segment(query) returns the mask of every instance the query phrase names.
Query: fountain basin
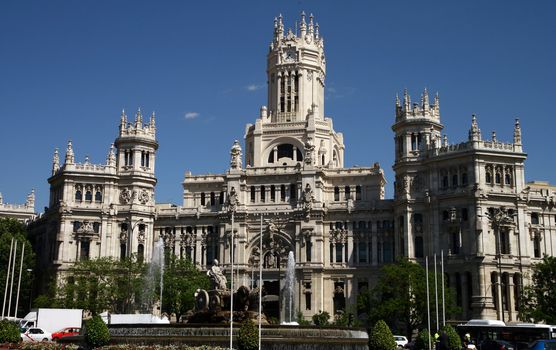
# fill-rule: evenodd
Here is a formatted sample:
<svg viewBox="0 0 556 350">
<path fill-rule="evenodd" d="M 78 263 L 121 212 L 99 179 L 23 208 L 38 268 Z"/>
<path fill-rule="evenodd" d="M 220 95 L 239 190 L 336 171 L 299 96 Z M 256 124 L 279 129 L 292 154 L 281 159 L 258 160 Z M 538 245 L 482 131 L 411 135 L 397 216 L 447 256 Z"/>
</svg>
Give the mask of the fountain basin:
<svg viewBox="0 0 556 350">
<path fill-rule="evenodd" d="M 138 324 L 136 325 L 113 325 L 109 327 L 112 343 L 118 344 L 165 345 L 208 345 L 225 347 L 229 346 L 229 326 L 218 324 L 178 324 L 162 325 Z M 331 350 L 368 350 L 368 337 L 366 331 L 362 329 L 295 326 L 288 326 L 268 325 L 262 327 L 262 348 L 270 350 L 295 350 L 299 349 L 318 350 L 324 349 Z M 234 343 L 235 343 L 239 328 L 239 324 L 233 329 Z"/>
</svg>

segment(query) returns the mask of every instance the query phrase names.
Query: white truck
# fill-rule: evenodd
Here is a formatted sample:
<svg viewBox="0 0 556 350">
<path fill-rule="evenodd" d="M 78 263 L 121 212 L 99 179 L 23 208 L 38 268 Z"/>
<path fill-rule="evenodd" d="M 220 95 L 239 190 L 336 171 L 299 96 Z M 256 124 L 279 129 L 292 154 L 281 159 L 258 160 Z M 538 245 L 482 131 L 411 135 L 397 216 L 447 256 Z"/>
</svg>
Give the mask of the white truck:
<svg viewBox="0 0 556 350">
<path fill-rule="evenodd" d="M 20 321 L 19 325 L 22 330 L 25 330 L 32 327 L 40 328 L 45 331 L 51 333 L 55 332 L 67 327 L 81 328 L 83 316 L 83 309 L 62 309 L 40 308 L 30 312 Z"/>
</svg>

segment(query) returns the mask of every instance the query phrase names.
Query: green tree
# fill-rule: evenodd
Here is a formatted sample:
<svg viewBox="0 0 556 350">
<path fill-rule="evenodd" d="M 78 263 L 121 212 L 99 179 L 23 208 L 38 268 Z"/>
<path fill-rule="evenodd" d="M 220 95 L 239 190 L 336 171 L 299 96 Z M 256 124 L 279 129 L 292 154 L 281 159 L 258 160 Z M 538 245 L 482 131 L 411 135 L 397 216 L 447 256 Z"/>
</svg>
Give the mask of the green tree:
<svg viewBox="0 0 556 350">
<path fill-rule="evenodd" d="M 169 258 L 164 270 L 163 297 L 162 311 L 171 314 L 175 314 L 177 320 L 189 310 L 194 308 L 195 299 L 194 295 L 197 289 L 203 289 L 208 290 L 210 287 L 210 282 L 208 276 L 204 273 L 198 270 L 194 264 L 188 259 L 181 259 L 173 255 Z"/>
<path fill-rule="evenodd" d="M 144 265 L 133 258 L 128 258 L 121 260 L 117 260 L 110 257 L 103 257 L 91 260 L 83 260 L 75 263 L 69 270 L 55 291 L 57 299 L 53 306 L 69 308 L 79 308 L 86 309 L 96 314 L 106 310 L 116 313 L 129 313 L 135 310 L 135 299 L 141 289 Z"/>
<path fill-rule="evenodd" d="M 26 229 L 25 225 L 14 219 L 8 218 L 0 218 L 0 266 L 5 267 L 0 270 L 0 290 L 4 291 L 5 287 L 7 270 L 10 258 L 10 248 L 13 237 L 18 243 L 17 248 L 16 263 L 14 271 L 14 281 L 11 295 L 12 301 L 12 313 L 15 308 L 15 304 L 17 296 L 17 287 L 19 276 L 19 271 L 21 270 L 21 280 L 19 300 L 17 315 L 23 317 L 28 306 L 32 291 L 33 274 L 33 270 L 35 263 L 35 256 L 31 244 L 27 238 Z M 23 246 L 25 247 L 24 252 L 23 265 L 21 269 L 21 256 Z M 9 285 L 12 283 L 8 281 Z"/>
<path fill-rule="evenodd" d="M 533 271 L 531 285 L 525 287 L 521 296 L 519 306 L 519 315 L 522 320 L 528 320 L 534 322 L 544 322 L 548 324 L 556 324 L 556 257 L 545 255 L 542 261 L 533 266 L 532 271 Z"/>
<path fill-rule="evenodd" d="M 421 265 L 411 262 L 406 258 L 402 258 L 395 263 L 386 265 L 382 268 L 378 283 L 366 293 L 362 293 L 358 298 L 358 313 L 367 313 L 370 325 L 382 319 L 398 334 L 405 334 L 408 338 L 417 329 L 423 327 L 426 320 L 427 311 L 426 294 L 426 271 Z M 446 291 L 445 295 L 447 315 L 458 311 L 453 302 L 452 291 L 445 285 Z M 429 289 L 434 292 L 434 274 L 429 272 Z M 434 298 L 430 298 L 430 308 L 432 314 L 435 309 Z M 439 292 L 441 289 L 441 280 L 440 275 L 437 279 Z"/>
<path fill-rule="evenodd" d="M 396 349 L 396 344 L 392 333 L 390 329 L 387 324 L 383 320 L 379 320 L 372 328 L 369 333 L 369 350 L 392 350 Z"/>
</svg>

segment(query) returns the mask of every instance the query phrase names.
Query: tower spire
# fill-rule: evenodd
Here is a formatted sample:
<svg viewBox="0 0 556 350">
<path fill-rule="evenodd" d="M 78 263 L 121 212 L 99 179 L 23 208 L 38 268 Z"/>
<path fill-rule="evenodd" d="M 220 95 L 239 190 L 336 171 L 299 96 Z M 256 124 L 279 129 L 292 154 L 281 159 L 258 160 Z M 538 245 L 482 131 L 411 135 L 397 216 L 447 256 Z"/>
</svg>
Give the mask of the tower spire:
<svg viewBox="0 0 556 350">
<path fill-rule="evenodd" d="M 153 111 L 150 117 L 149 126 L 151 129 L 155 129 L 156 128 L 155 119 L 156 119 L 155 112 Z"/>
<path fill-rule="evenodd" d="M 425 87 L 423 92 L 422 107 L 423 111 L 427 111 L 429 108 L 429 96 L 427 88 Z"/>
<path fill-rule="evenodd" d="M 403 99 L 404 107 L 404 109 L 407 113 L 408 112 L 412 109 L 410 108 L 411 102 L 410 97 L 408 93 L 407 88 L 404 88 Z"/>
<path fill-rule="evenodd" d="M 303 38 L 305 37 L 307 28 L 306 22 L 305 18 L 306 16 L 304 11 L 301 12 L 300 29 L 300 37 Z"/>
<path fill-rule="evenodd" d="M 309 17 L 309 21 L 308 32 L 311 36 L 312 35 L 314 34 L 314 28 L 313 17 L 314 19 L 312 12 Z"/>
</svg>

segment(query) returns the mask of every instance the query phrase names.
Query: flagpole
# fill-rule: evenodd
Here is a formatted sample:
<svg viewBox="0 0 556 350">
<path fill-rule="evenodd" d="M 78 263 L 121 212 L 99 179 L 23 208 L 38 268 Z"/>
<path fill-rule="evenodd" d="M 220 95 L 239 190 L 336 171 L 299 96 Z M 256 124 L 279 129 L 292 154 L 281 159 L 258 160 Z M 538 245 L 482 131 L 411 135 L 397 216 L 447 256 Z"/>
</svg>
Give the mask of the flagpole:
<svg viewBox="0 0 556 350">
<path fill-rule="evenodd" d="M 258 349 L 261 350 L 262 330 L 262 325 L 261 327 L 262 321 L 262 272 L 263 252 L 262 247 L 263 249 L 263 214 L 261 211 L 260 220 L 260 226 L 259 249 L 259 313 L 258 322 L 259 320 L 258 330 L 259 334 L 258 339 Z"/>
<path fill-rule="evenodd" d="M 434 255 L 434 273 L 435 293 L 435 302 L 436 322 L 436 327 L 438 331 L 440 329 L 439 320 L 439 306 L 438 295 L 437 276 L 437 265 L 436 252 Z"/>
<path fill-rule="evenodd" d="M 3 304 L 2 313 L 2 319 L 4 319 L 5 311 L 6 300 L 8 289 L 9 280 L 11 265 L 13 248 L 14 238 L 12 238 L 11 241 L 10 249 L 9 262 L 6 276 L 5 291 Z"/>
<path fill-rule="evenodd" d="M 441 250 L 441 275 L 442 287 L 441 285 L 442 291 L 442 321 L 444 327 L 445 325 L 445 290 L 444 271 L 444 261 L 443 250 Z"/>
<path fill-rule="evenodd" d="M 231 215 L 231 270 L 231 278 L 230 301 L 230 350 L 233 350 L 233 302 L 234 280 L 234 213 L 232 210 Z"/>
<path fill-rule="evenodd" d="M 428 339 L 428 349 L 431 350 L 431 335 L 432 337 L 431 331 L 430 310 L 430 303 L 429 282 L 429 271 L 428 260 L 428 256 L 425 257 L 426 273 L 426 289 L 427 309 L 427 319 L 429 336 Z"/>
<path fill-rule="evenodd" d="M 17 293 L 15 308 L 14 314 L 14 318 L 17 318 L 17 314 L 19 298 L 21 281 L 22 272 L 23 262 L 25 247 L 24 243 L 22 243 L 22 251 L 20 267 L 18 282 Z"/>
</svg>

